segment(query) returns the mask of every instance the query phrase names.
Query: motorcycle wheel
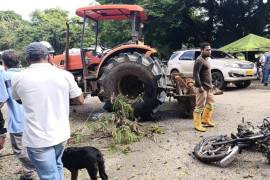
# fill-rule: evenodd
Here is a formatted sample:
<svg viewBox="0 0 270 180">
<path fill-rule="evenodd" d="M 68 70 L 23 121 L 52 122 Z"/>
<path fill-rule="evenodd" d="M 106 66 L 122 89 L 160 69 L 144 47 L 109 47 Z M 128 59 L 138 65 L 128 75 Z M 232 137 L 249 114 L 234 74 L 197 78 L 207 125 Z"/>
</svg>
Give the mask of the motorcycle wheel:
<svg viewBox="0 0 270 180">
<path fill-rule="evenodd" d="M 204 139 L 195 146 L 194 150 L 194 154 L 197 159 L 205 163 L 209 163 L 216 162 L 220 161 L 228 155 L 229 155 L 232 148 L 230 143 L 226 144 L 218 145 L 212 145 L 215 143 L 224 142 L 232 139 L 225 135 L 217 135 L 219 136 L 214 136 L 208 137 Z"/>
</svg>

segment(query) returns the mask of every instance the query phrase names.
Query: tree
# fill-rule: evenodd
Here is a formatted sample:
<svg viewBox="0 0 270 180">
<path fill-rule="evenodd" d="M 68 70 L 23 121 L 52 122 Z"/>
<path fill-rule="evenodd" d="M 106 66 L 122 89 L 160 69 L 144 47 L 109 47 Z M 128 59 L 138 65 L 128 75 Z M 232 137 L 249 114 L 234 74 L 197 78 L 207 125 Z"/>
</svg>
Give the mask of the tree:
<svg viewBox="0 0 270 180">
<path fill-rule="evenodd" d="M 258 35 L 269 36 L 269 32 L 268 30 L 270 22 L 270 2 L 264 4 L 262 0 L 206 0 L 202 1 L 198 0 L 194 0 L 190 5 L 198 10 L 200 9 L 205 12 L 204 17 L 202 17 L 205 21 L 207 26 L 203 30 L 206 35 L 205 39 L 208 39 L 215 47 L 220 47 L 244 36 L 250 33 L 253 33 Z"/>
<path fill-rule="evenodd" d="M 27 39 L 27 38 L 24 33 L 29 27 L 28 23 L 27 22 L 23 20 L 21 16 L 12 11 L 0 11 L 0 30 L 1 28 L 0 35 L 0 50 L 4 50 L 12 48 L 15 49 L 21 50 L 23 49 L 23 45 Z"/>
<path fill-rule="evenodd" d="M 188 31 L 184 31 L 185 22 L 184 24 L 184 18 L 187 12 L 188 11 L 184 12 L 186 5 L 184 1 L 164 0 L 144 0 L 139 3 L 146 9 L 146 11 L 148 16 L 148 20 L 145 24 L 144 33 L 145 31 L 145 42 L 156 48 L 158 48 L 158 52 L 163 56 L 168 56 L 171 52 L 173 50 L 181 48 L 183 43 L 187 42 L 188 35 Z"/>
<path fill-rule="evenodd" d="M 270 1 L 263 5 L 263 0 L 167 0 L 99 0 L 101 4 L 117 3 L 122 4 L 137 4 L 143 6 L 149 19 L 145 22 L 144 33 L 144 37 L 146 44 L 158 49 L 159 54 L 165 59 L 175 50 L 187 47 L 197 47 L 201 41 L 210 41 L 213 47 L 220 47 L 248 34 L 252 33 L 270 38 Z M 12 48 L 23 50 L 27 44 L 33 41 L 40 41 L 45 40 L 50 42 L 55 49 L 56 53 L 63 53 L 65 47 L 66 27 L 66 21 L 70 22 L 70 47 L 80 47 L 82 27 L 79 17 L 68 18 L 67 12 L 58 8 L 55 8 L 42 11 L 34 11 L 30 22 L 22 20 L 21 16 L 12 11 L 0 11 L 0 46 L 1 50 Z M 101 44 L 111 47 L 131 40 L 131 25 L 130 21 L 105 21 L 100 23 L 100 33 L 99 35 Z M 86 28 L 84 42 L 84 46 L 89 46 L 94 43 L 94 38 L 93 23 L 89 22 Z"/>
<path fill-rule="evenodd" d="M 117 3 L 138 4 L 144 7 L 148 16 L 148 20 L 145 25 L 144 31 L 146 43 L 158 48 L 158 51 L 162 56 L 167 57 L 174 50 L 184 47 L 197 47 L 201 41 L 210 41 L 214 47 L 220 47 L 250 33 L 258 34 L 263 36 L 270 37 L 270 0 L 265 4 L 263 4 L 262 0 L 183 0 L 135 0 L 131 1 L 121 0 L 101 0 L 100 3 Z"/>
<path fill-rule="evenodd" d="M 75 48 L 79 48 L 81 45 L 82 35 L 82 31 L 83 27 L 82 24 L 82 19 L 79 17 L 73 17 L 69 20 L 70 28 L 70 48 L 75 47 Z M 94 43 L 95 41 L 95 35 L 91 22 L 89 23 L 87 23 L 84 35 L 84 47 L 88 47 Z"/>
<path fill-rule="evenodd" d="M 100 34 L 100 39 L 101 43 L 109 47 L 113 47 L 117 45 L 128 41 L 131 40 L 131 22 L 127 20 L 128 21 L 106 21 L 100 22 L 100 26 L 101 26 L 99 30 Z M 136 0 L 100 0 L 99 2 L 102 4 L 136 4 Z"/>
<path fill-rule="evenodd" d="M 52 8 L 54 9 L 49 9 L 42 11 L 37 10 L 32 13 L 31 22 L 30 22 L 32 29 L 32 33 L 33 31 L 32 37 L 33 41 L 47 41 L 51 43 L 54 48 L 56 53 L 62 53 L 64 50 L 65 45 L 66 29 L 66 23 L 68 20 L 68 12 L 57 8 L 56 9 Z"/>
<path fill-rule="evenodd" d="M 81 35 L 82 29 L 82 25 L 79 17 L 74 17 L 70 19 L 68 17 L 68 12 L 64 10 L 58 8 L 49 9 L 42 11 L 37 10 L 33 12 L 31 20 L 31 25 L 33 34 L 32 37 L 33 41 L 42 41 L 44 40 L 50 42 L 54 48 L 56 54 L 63 53 L 65 48 L 66 40 L 66 22 L 69 22 L 70 26 L 70 48 L 75 47 L 80 47 Z M 85 44 L 89 45 L 93 44 L 94 40 L 94 32 L 89 28 L 85 35 Z"/>
</svg>

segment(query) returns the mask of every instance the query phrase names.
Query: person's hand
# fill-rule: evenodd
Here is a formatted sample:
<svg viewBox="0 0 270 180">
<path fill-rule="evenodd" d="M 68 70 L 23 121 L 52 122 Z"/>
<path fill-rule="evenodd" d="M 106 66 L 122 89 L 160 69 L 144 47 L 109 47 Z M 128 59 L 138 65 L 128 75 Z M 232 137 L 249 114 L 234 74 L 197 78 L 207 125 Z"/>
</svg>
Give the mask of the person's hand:
<svg viewBox="0 0 270 180">
<path fill-rule="evenodd" d="M 199 92 L 200 93 L 204 92 L 204 88 L 202 87 L 200 87 L 198 88 Z"/>
<path fill-rule="evenodd" d="M 83 105 L 84 103 L 84 94 L 81 94 L 81 95 L 72 99 L 70 99 L 70 104 L 73 105 Z"/>
</svg>

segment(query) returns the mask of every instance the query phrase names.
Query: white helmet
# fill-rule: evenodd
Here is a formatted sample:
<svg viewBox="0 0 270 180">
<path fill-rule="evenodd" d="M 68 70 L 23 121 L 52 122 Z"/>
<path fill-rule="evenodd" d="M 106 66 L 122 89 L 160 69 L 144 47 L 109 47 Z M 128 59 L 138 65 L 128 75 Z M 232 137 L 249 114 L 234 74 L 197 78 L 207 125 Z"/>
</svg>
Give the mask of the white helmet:
<svg viewBox="0 0 270 180">
<path fill-rule="evenodd" d="M 50 43 L 46 41 L 41 41 L 40 43 L 44 45 L 48 50 L 49 54 L 53 54 L 55 52 L 54 49 Z"/>
</svg>

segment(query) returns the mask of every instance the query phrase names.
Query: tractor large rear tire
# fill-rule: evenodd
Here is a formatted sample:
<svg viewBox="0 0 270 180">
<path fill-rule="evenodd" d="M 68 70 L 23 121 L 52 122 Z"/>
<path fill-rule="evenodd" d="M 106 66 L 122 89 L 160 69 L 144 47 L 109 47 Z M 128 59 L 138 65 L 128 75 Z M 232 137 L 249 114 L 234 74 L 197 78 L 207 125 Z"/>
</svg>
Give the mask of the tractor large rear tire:
<svg viewBox="0 0 270 180">
<path fill-rule="evenodd" d="M 121 94 L 127 97 L 132 105 L 134 109 L 134 113 L 135 117 L 139 117 L 142 119 L 146 119 L 152 114 L 154 109 L 161 103 L 162 84 L 164 84 L 165 79 L 164 72 L 159 61 L 135 52 L 136 53 L 123 53 L 116 57 L 111 58 L 108 63 L 104 68 L 103 66 L 103 72 L 99 82 L 102 91 L 101 95 L 103 98 L 105 103 L 104 108 L 110 111 L 112 110 L 111 97 Z"/>
</svg>

